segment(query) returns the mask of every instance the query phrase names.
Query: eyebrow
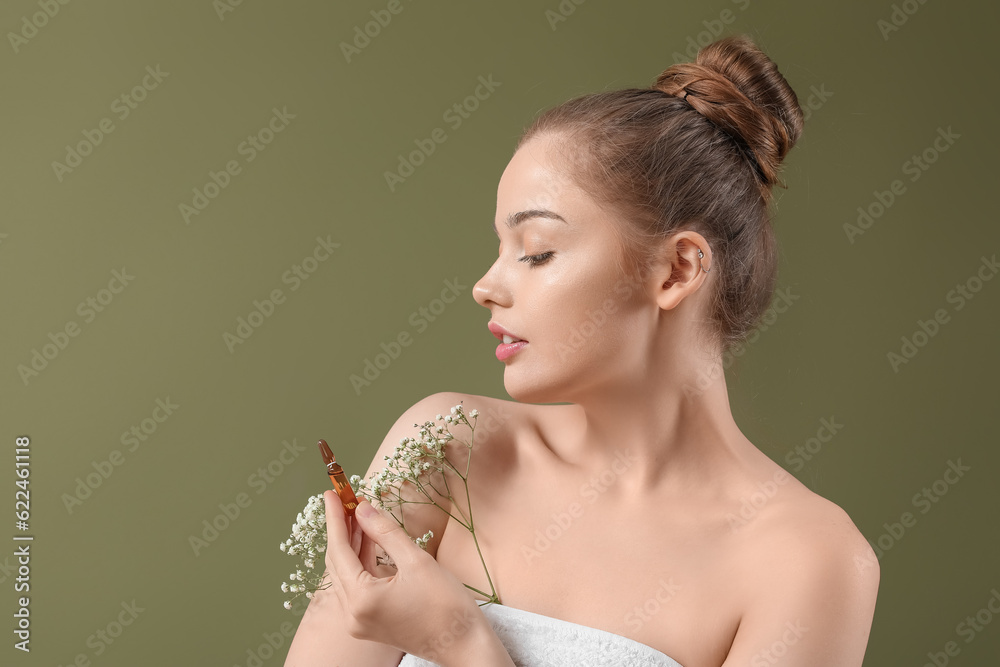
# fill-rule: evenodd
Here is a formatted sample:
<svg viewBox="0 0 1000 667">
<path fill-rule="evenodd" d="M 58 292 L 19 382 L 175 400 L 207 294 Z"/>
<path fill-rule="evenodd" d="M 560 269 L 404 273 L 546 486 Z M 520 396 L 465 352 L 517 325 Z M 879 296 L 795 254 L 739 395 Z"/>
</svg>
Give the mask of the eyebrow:
<svg viewBox="0 0 1000 667">
<path fill-rule="evenodd" d="M 558 220 L 567 224 L 569 224 L 566 220 L 556 213 L 545 209 L 532 209 L 509 214 L 506 219 L 506 225 L 509 229 L 513 229 L 518 225 L 526 220 L 533 218 L 542 218 Z M 493 222 L 493 229 L 496 235 L 499 236 L 495 222 Z"/>
</svg>

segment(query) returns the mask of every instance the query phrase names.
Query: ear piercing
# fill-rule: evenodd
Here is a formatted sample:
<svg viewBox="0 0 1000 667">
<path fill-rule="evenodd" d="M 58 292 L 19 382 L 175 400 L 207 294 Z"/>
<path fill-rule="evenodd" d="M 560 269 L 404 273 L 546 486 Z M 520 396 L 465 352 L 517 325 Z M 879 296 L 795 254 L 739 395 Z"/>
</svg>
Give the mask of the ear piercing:
<svg viewBox="0 0 1000 667">
<path fill-rule="evenodd" d="M 698 251 L 698 255 L 699 259 L 703 259 L 704 255 L 703 251 L 699 248 Z M 710 269 L 705 269 L 702 265 L 702 270 L 706 273 L 710 272 L 712 270 Z"/>
</svg>

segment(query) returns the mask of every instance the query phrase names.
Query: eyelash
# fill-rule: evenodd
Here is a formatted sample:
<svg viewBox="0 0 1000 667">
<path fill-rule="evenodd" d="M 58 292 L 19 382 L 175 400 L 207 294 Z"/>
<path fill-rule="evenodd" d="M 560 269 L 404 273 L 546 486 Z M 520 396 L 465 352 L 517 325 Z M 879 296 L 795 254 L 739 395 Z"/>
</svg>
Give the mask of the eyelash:
<svg viewBox="0 0 1000 667">
<path fill-rule="evenodd" d="M 554 253 L 552 250 L 538 255 L 531 255 L 520 258 L 519 261 L 527 262 L 532 267 L 540 265 L 546 262 Z"/>
</svg>

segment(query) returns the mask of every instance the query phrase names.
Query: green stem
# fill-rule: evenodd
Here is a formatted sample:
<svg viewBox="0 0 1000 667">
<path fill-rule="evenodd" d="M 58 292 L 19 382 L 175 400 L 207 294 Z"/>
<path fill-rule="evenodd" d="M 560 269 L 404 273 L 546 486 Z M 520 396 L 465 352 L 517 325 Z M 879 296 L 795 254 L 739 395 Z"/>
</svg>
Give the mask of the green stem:
<svg viewBox="0 0 1000 667">
<path fill-rule="evenodd" d="M 494 603 L 500 604 L 500 599 L 495 593 L 491 595 L 467 584 L 464 584 L 467 588 L 479 594 L 487 599 L 482 602 L 485 604 Z"/>
<path fill-rule="evenodd" d="M 429 499 L 431 503 L 440 509 L 468 530 L 471 530 L 471 518 L 468 524 L 459 519 L 437 502 L 430 499 L 429 495 L 423 489 L 421 485 L 419 488 L 422 494 Z M 419 502 L 417 501 L 402 501 L 405 502 Z M 462 514 L 463 520 L 466 517 Z M 460 508 L 459 511 L 461 515 Z"/>
<path fill-rule="evenodd" d="M 448 466 L 464 484 L 468 513 L 468 518 L 455 500 L 448 480 L 448 476 L 443 468 L 440 469 L 447 494 L 441 493 L 429 478 L 426 485 L 439 496 L 450 499 L 452 508 L 463 518 L 460 519 L 432 498 L 417 474 L 414 480 L 418 490 L 430 502 L 404 500 L 399 489 L 390 487 L 396 498 L 395 506 L 399 507 L 402 516 L 402 504 L 409 502 L 420 504 L 432 504 L 465 528 L 471 533 L 491 591 L 487 593 L 465 583 L 467 588 L 486 598 L 485 604 L 501 602 L 487 567 L 474 527 L 468 479 L 471 469 L 471 460 L 474 444 L 475 428 L 463 412 L 455 422 L 469 426 L 472 432 L 469 443 L 459 440 L 468 450 L 466 470 L 464 476 L 448 457 L 447 453 L 440 459 L 443 464 Z M 437 438 L 432 424 L 428 422 L 422 427 L 427 429 L 430 437 Z M 388 467 L 396 469 L 396 474 L 404 478 L 393 460 Z M 440 438 L 449 442 L 455 439 L 448 428 L 446 438 Z M 405 529 L 401 516 L 396 521 Z M 371 501 L 371 497 L 365 494 Z"/>
<path fill-rule="evenodd" d="M 464 523 L 460 521 L 467 530 L 472 530 L 471 525 L 472 520 L 471 513 L 471 508 L 468 518 L 465 514 L 455 500 L 452 493 L 449 485 L 447 485 L 447 479 L 446 481 L 446 487 L 449 493 L 447 497 L 452 501 L 452 507 L 462 516 Z"/>
<path fill-rule="evenodd" d="M 499 602 L 499 598 L 485 562 L 478 539 L 476 535 L 473 520 L 473 513 L 471 505 L 471 496 L 469 490 L 468 479 L 471 468 L 471 460 L 475 433 L 475 429 L 463 413 L 461 418 L 463 422 L 469 426 L 471 431 L 470 441 L 467 445 L 468 450 L 466 472 L 465 476 L 459 475 L 463 480 L 466 492 L 467 506 L 469 510 L 469 529 L 472 534 L 473 539 L 491 590 L 491 594 L 487 596 L 490 601 Z"/>
<path fill-rule="evenodd" d="M 472 534 L 473 539 L 491 589 L 491 594 L 489 598 L 499 600 L 496 594 L 496 590 L 489 573 L 476 535 L 472 517 L 471 497 L 469 491 L 468 483 L 466 480 L 465 486 L 467 501 L 467 505 L 469 509 L 469 529 Z M 471 463 L 471 449 L 468 455 Z"/>
<path fill-rule="evenodd" d="M 448 465 L 463 482 L 466 481 L 467 477 L 468 469 L 464 477 L 462 474 L 451 462 L 446 456 L 442 461 Z"/>
</svg>

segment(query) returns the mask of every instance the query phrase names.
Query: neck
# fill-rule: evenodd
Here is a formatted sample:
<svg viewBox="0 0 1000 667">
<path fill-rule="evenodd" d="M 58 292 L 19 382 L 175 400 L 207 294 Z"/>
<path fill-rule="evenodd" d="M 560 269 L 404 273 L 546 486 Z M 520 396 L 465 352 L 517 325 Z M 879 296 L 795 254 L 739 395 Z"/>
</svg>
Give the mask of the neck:
<svg viewBox="0 0 1000 667">
<path fill-rule="evenodd" d="M 583 429 L 570 437 L 571 446 L 561 453 L 566 462 L 579 468 L 590 478 L 614 475 L 616 491 L 624 497 L 646 498 L 653 491 L 662 490 L 683 495 L 705 493 L 724 485 L 728 476 L 761 456 L 740 430 L 732 416 L 721 356 L 699 356 L 675 347 L 677 358 L 646 359 L 649 363 L 625 382 L 594 385 L 571 399 Z"/>
</svg>

